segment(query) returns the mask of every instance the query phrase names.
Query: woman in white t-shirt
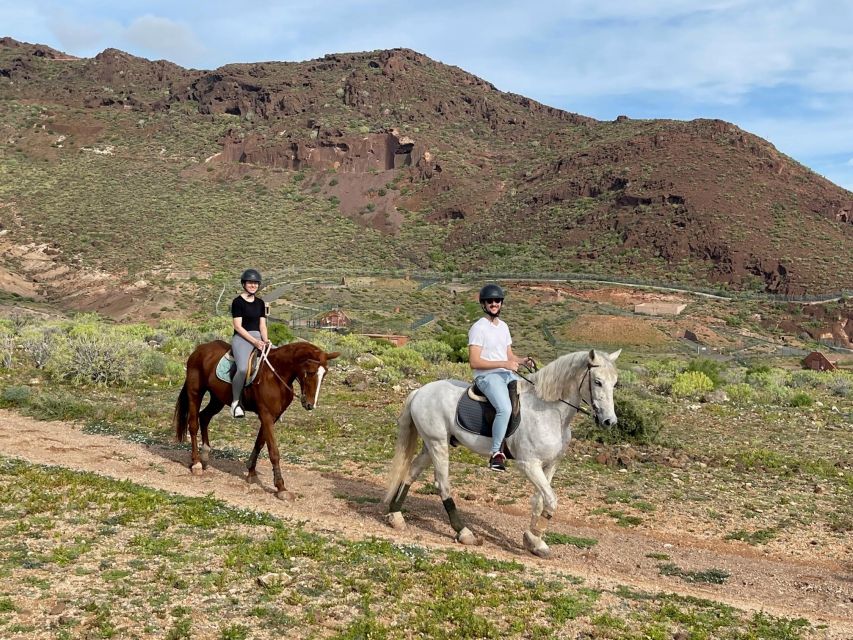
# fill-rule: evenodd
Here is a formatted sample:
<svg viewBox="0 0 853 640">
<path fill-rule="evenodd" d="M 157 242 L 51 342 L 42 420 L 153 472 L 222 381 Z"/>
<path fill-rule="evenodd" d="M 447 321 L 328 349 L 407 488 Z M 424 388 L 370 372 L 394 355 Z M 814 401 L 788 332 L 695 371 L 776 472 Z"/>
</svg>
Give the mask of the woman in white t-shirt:
<svg viewBox="0 0 853 640">
<path fill-rule="evenodd" d="M 469 331 L 468 338 L 469 363 L 474 372 L 474 378 L 478 387 L 489 400 L 497 412 L 492 427 L 493 438 L 488 467 L 496 471 L 505 471 L 505 457 L 501 449 L 511 415 L 512 408 L 507 385 L 518 377 L 514 373 L 518 368 L 519 364 L 528 362 L 526 358 L 518 358 L 511 351 L 512 338 L 507 324 L 499 318 L 505 296 L 501 287 L 495 284 L 487 284 L 479 291 L 479 301 L 486 315 L 473 324 Z"/>
</svg>

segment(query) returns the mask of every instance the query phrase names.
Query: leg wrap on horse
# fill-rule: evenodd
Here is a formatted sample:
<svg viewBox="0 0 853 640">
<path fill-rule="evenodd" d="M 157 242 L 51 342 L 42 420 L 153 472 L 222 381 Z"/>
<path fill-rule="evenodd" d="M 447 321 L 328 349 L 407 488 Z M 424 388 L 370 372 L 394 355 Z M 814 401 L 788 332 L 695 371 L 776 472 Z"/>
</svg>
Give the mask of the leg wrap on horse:
<svg viewBox="0 0 853 640">
<path fill-rule="evenodd" d="M 549 522 L 550 518 L 544 515 L 537 515 L 533 517 L 531 523 L 531 532 L 536 536 L 541 538 L 545 531 Z"/>
<path fill-rule="evenodd" d="M 388 512 L 391 513 L 396 511 L 400 511 L 411 485 L 409 484 L 400 484 L 394 498 L 389 506 Z"/>
<path fill-rule="evenodd" d="M 448 514 L 451 526 L 458 533 L 465 527 L 458 513 L 453 498 L 446 498 L 442 503 Z"/>
</svg>

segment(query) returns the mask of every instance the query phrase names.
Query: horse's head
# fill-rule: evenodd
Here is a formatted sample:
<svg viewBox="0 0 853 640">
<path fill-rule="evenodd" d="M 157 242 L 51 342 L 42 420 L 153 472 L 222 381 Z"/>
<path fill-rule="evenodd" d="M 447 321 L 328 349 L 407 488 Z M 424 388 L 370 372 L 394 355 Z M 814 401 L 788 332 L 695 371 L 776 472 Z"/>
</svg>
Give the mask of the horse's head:
<svg viewBox="0 0 853 640">
<path fill-rule="evenodd" d="M 301 389 L 300 402 L 305 410 L 312 410 L 318 405 L 320 390 L 323 378 L 328 370 L 328 362 L 339 356 L 339 352 L 328 353 L 317 347 L 311 356 L 304 360 L 297 370 L 296 375 Z"/>
<path fill-rule="evenodd" d="M 607 427 L 612 427 L 616 425 L 617 419 L 615 412 L 613 395 L 618 376 L 618 372 L 614 364 L 622 350 L 607 354 L 593 350 L 588 353 L 587 370 L 588 385 L 582 385 L 588 389 L 581 389 L 581 395 L 588 394 L 588 400 L 594 419 L 597 423 Z"/>
</svg>

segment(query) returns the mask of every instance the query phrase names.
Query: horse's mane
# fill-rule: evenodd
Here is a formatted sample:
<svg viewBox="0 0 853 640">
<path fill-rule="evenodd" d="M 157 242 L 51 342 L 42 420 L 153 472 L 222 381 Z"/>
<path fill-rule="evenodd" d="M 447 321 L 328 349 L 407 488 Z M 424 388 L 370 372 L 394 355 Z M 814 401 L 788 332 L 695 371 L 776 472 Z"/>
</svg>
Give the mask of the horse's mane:
<svg viewBox="0 0 853 640">
<path fill-rule="evenodd" d="M 285 360 L 290 361 L 302 359 L 318 358 L 323 351 L 315 345 L 306 341 L 298 341 L 279 346 L 270 351 L 270 357 L 276 361 Z"/>
<path fill-rule="evenodd" d="M 567 396 L 573 390 L 568 384 L 579 370 L 584 369 L 589 355 L 589 351 L 579 351 L 566 354 L 549 363 L 533 375 L 532 379 L 535 384 L 534 389 L 537 396 L 543 400 L 549 402 L 556 401 Z"/>
</svg>

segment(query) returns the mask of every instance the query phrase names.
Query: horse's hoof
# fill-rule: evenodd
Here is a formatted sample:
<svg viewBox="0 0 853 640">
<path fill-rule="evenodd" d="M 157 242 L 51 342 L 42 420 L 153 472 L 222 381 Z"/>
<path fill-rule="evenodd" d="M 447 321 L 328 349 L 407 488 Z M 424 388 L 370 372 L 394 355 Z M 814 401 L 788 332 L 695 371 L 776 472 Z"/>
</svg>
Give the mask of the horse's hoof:
<svg viewBox="0 0 853 640">
<path fill-rule="evenodd" d="M 482 545 L 482 540 L 474 534 L 466 526 L 456 534 L 455 540 L 460 543 L 467 546 L 478 546 Z"/>
<path fill-rule="evenodd" d="M 246 482 L 250 484 L 256 485 L 260 484 L 260 481 L 258 476 L 257 473 L 248 473 L 245 478 Z"/>
<path fill-rule="evenodd" d="M 297 495 L 289 491 L 283 489 L 276 492 L 275 495 L 276 498 L 283 501 L 292 501 L 296 500 Z"/>
<path fill-rule="evenodd" d="M 551 550 L 544 542 L 542 539 L 536 536 L 529 531 L 525 531 L 523 537 L 523 547 L 529 552 L 541 558 L 550 558 L 551 554 Z"/>
<path fill-rule="evenodd" d="M 391 527 L 397 530 L 404 530 L 406 527 L 406 523 L 404 518 L 401 512 L 395 511 L 396 512 L 391 512 L 385 515 L 384 518 L 385 523 Z"/>
<path fill-rule="evenodd" d="M 198 463 L 194 463 L 191 467 L 191 473 L 196 476 L 199 476 L 203 474 L 203 467 L 201 463 L 197 462 Z"/>
</svg>

